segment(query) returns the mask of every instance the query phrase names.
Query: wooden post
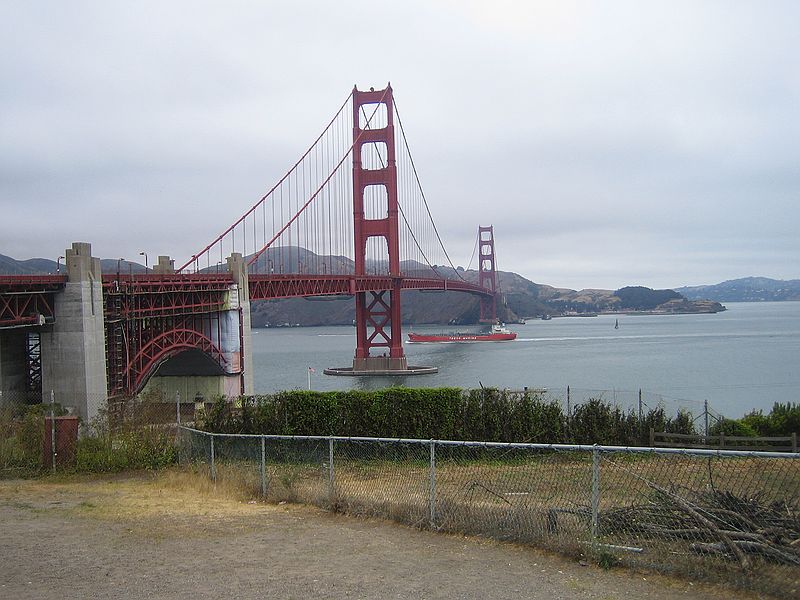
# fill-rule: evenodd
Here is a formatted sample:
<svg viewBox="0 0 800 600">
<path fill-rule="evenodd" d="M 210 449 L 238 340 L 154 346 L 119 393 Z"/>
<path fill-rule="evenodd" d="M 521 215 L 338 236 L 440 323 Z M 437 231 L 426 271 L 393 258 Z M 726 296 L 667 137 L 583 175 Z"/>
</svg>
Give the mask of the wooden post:
<svg viewBox="0 0 800 600">
<path fill-rule="evenodd" d="M 724 448 L 725 444 L 725 435 L 724 433 L 720 433 L 720 448 Z"/>
<path fill-rule="evenodd" d="M 792 451 L 793 453 L 797 453 L 798 449 L 797 444 L 797 433 L 793 431 L 792 436 Z"/>
<path fill-rule="evenodd" d="M 655 445 L 655 435 L 654 428 L 650 427 L 649 433 L 650 441 L 650 447 L 654 447 Z"/>
</svg>

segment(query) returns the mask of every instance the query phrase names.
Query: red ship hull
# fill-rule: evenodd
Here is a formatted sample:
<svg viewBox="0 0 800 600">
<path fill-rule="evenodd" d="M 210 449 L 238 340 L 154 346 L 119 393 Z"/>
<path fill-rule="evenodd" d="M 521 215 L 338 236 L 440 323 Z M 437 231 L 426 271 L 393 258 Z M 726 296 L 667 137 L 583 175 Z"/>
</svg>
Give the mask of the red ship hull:
<svg viewBox="0 0 800 600">
<path fill-rule="evenodd" d="M 454 334 L 448 334 L 428 335 L 412 333 L 408 333 L 409 342 L 480 342 L 489 341 L 493 342 L 500 341 L 509 341 L 513 340 L 517 337 L 516 333 L 511 332 L 509 333 L 473 334 L 456 333 Z"/>
</svg>

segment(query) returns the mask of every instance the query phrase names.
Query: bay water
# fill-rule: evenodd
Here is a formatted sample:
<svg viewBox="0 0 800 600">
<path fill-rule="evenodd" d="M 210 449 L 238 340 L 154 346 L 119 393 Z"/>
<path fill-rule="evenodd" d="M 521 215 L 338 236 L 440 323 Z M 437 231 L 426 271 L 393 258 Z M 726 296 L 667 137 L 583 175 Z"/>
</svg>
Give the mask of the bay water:
<svg viewBox="0 0 800 600">
<path fill-rule="evenodd" d="M 709 315 L 603 315 L 596 317 L 557 318 L 508 326 L 519 335 L 513 342 L 480 343 L 404 344 L 409 364 L 438 366 L 438 374 L 394 377 L 335 377 L 322 374 L 323 368 L 351 366 L 355 345 L 355 327 L 310 327 L 253 329 L 254 385 L 258 393 L 307 388 L 310 373 L 311 387 L 317 390 L 372 389 L 396 385 L 415 387 L 453 386 L 467 388 L 485 387 L 546 389 L 549 396 L 567 404 L 567 385 L 572 406 L 591 397 L 600 397 L 626 408 L 638 405 L 640 388 L 644 409 L 662 405 L 670 414 L 680 407 L 700 416 L 706 400 L 712 413 L 737 418 L 755 408 L 768 412 L 774 402 L 800 402 L 800 302 L 726 303 L 727 311 Z M 404 326 L 404 332 L 438 333 L 456 328 L 436 326 Z"/>
</svg>

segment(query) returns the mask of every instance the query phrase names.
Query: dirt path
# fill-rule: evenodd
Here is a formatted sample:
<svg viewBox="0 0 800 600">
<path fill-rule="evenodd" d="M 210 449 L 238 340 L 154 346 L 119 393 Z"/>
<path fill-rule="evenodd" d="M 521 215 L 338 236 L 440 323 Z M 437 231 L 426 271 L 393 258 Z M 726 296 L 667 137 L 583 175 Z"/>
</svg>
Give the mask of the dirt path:
<svg viewBox="0 0 800 600">
<path fill-rule="evenodd" d="M 209 488 L 207 483 L 179 472 L 150 476 L 52 481 L 0 481 L 0 598 L 28 599 L 207 598 L 462 598 L 601 599 L 746 598 L 697 584 L 622 570 L 607 571 L 525 547 L 411 529 L 389 523 L 356 519 L 301 506 L 250 504 Z"/>
</svg>

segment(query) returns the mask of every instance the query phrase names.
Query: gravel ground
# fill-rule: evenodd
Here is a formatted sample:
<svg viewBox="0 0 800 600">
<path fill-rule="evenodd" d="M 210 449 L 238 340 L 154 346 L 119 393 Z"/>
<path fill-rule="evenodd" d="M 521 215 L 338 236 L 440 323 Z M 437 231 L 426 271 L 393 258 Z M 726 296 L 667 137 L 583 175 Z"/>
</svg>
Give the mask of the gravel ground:
<svg viewBox="0 0 800 600">
<path fill-rule="evenodd" d="M 211 489 L 209 485 L 178 472 L 159 475 L 27 481 L 0 481 L 0 598 L 19 599 L 255 598 L 456 598 L 605 599 L 745 598 L 749 597 L 687 581 L 617 569 L 609 571 L 527 547 L 417 530 L 385 522 L 350 518 L 303 506 L 254 504 L 237 499 L 235 493 Z"/>
</svg>

